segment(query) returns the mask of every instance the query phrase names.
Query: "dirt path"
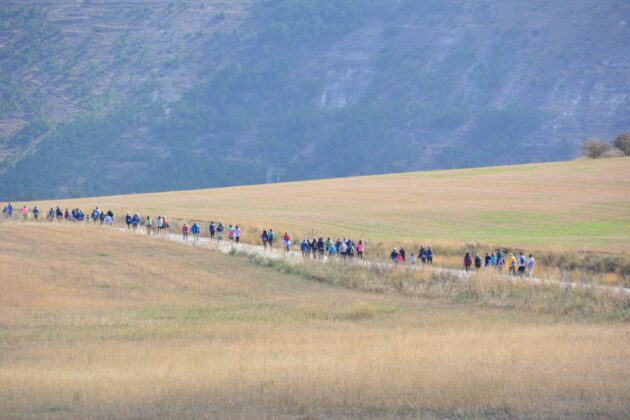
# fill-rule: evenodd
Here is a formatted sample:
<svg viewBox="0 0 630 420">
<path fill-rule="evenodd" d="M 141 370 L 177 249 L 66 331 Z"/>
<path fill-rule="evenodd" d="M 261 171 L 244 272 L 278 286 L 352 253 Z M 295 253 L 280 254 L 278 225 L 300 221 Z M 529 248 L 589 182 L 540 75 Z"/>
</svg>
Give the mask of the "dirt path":
<svg viewBox="0 0 630 420">
<path fill-rule="evenodd" d="M 167 240 L 190 246 L 204 247 L 227 254 L 235 250 L 272 259 L 286 259 L 299 264 L 304 258 L 300 251 L 292 250 L 286 252 L 280 242 L 273 248 L 266 249 L 261 245 L 256 245 L 244 243 L 236 243 L 230 240 L 212 241 L 208 238 L 204 237 L 195 238 L 191 233 L 186 241 L 182 234 L 168 233 L 159 235 L 152 234 L 150 238 L 158 240 Z M 587 289 L 593 289 L 616 293 L 622 293 L 630 296 L 630 288 L 625 287 L 590 284 L 583 284 L 572 282 L 565 282 L 547 279 L 523 277 L 514 277 L 507 274 L 503 276 L 506 281 L 517 283 L 521 282 L 533 285 L 553 285 L 566 290 Z M 472 277 L 475 272 L 435 266 L 431 266 L 432 271 L 447 272 L 463 281 Z M 347 263 L 360 265 L 367 268 L 374 267 L 386 268 L 391 267 L 392 263 L 363 260 L 356 258 L 347 259 Z M 116 228 L 119 232 L 147 236 L 145 231 L 142 227 L 135 231 L 123 228 Z M 419 264 L 414 266 L 408 265 L 404 266 L 410 270 L 425 270 L 425 265 Z M 323 259 L 315 260 L 325 264 L 330 258 L 325 255 Z"/>
</svg>

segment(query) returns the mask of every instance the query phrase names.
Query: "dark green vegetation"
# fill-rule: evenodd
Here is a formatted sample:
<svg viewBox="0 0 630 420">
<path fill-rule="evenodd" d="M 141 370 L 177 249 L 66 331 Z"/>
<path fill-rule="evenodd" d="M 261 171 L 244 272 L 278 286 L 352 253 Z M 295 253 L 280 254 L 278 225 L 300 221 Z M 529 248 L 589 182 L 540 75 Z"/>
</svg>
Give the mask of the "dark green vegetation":
<svg viewBox="0 0 630 420">
<path fill-rule="evenodd" d="M 155 191 L 411 170 L 515 163 L 569 158 L 579 154 L 581 141 L 592 135 L 613 136 L 628 128 L 627 105 L 630 97 L 628 31 L 623 17 L 630 14 L 630 5 L 620 0 L 563 2 L 362 0 L 265 0 L 128 3 L 118 5 L 94 0 L 60 4 L 53 2 L 5 2 L 0 8 L 0 199 L 20 199 Z"/>
</svg>

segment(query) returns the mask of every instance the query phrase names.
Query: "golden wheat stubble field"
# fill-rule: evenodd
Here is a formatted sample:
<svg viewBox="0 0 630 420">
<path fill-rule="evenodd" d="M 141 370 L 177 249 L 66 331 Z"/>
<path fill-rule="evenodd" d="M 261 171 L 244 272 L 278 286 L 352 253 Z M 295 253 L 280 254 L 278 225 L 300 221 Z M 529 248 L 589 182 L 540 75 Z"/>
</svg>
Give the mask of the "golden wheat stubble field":
<svg viewBox="0 0 630 420">
<path fill-rule="evenodd" d="M 545 250 L 593 251 L 620 254 L 630 252 L 630 157 L 488 168 L 412 173 L 242 187 L 69 200 L 61 202 L 63 206 L 80 206 L 87 210 L 96 206 L 113 209 L 119 214 L 129 211 L 152 216 L 162 215 L 193 221 L 219 220 L 252 228 L 245 240 L 255 240 L 263 228 L 273 227 L 278 232 L 290 231 L 297 238 L 314 236 L 351 237 L 356 240 L 380 241 L 393 246 L 406 242 L 461 247 L 462 241 Z M 33 203 L 47 208 L 61 203 L 57 201 Z"/>
<path fill-rule="evenodd" d="M 198 417 L 325 416 L 388 417 L 409 416 L 600 416 L 626 418 L 630 413 L 630 369 L 630 325 L 621 322 L 599 323 L 538 316 L 515 311 L 453 305 L 444 302 L 361 292 L 309 281 L 252 264 L 245 258 L 221 255 L 206 249 L 124 234 L 113 230 L 75 225 L 3 223 L 0 227 L 0 407 L 1 417 Z"/>
</svg>

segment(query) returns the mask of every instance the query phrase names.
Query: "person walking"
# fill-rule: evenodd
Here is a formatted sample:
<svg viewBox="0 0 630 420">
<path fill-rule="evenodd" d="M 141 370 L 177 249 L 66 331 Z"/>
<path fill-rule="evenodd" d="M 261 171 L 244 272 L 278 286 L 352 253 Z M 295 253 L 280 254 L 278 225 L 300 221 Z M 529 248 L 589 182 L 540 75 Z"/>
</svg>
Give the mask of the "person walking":
<svg viewBox="0 0 630 420">
<path fill-rule="evenodd" d="M 532 254 L 529 254 L 528 262 L 527 263 L 528 269 L 528 273 L 530 278 L 533 278 L 534 270 L 536 263 L 534 258 Z"/>
<path fill-rule="evenodd" d="M 491 256 L 487 253 L 486 252 L 484 263 L 485 267 L 489 267 L 490 266 L 492 261 Z"/>
<path fill-rule="evenodd" d="M 411 265 L 415 265 L 417 261 L 417 260 L 416 256 L 412 253 L 410 257 L 410 263 Z"/>
<path fill-rule="evenodd" d="M 329 238 L 328 237 L 327 245 L 328 253 L 330 257 L 334 256 L 338 253 L 337 252 L 334 242 Z"/>
<path fill-rule="evenodd" d="M 339 251 L 339 255 L 344 259 L 346 259 L 347 255 L 348 247 L 346 242 L 345 240 L 341 242 Z"/>
<path fill-rule="evenodd" d="M 35 221 L 38 221 L 40 213 L 40 211 L 36 205 L 33 210 L 33 214 Z"/>
<path fill-rule="evenodd" d="M 433 264 L 434 253 L 432 249 L 433 248 L 429 246 L 427 250 L 427 264 Z"/>
<path fill-rule="evenodd" d="M 196 243 L 197 242 L 199 241 L 199 236 L 201 232 L 201 226 L 196 222 L 194 222 L 191 228 L 191 233 L 192 233 Z"/>
<path fill-rule="evenodd" d="M 509 274 L 513 275 L 514 277 L 516 274 L 516 269 L 517 261 L 513 253 L 511 253 L 508 260 L 509 266 L 508 271 L 509 269 Z"/>
<path fill-rule="evenodd" d="M 397 263 L 397 258 L 398 260 L 399 255 L 396 248 L 394 248 L 390 254 L 390 259 L 395 263 Z"/>
<path fill-rule="evenodd" d="M 100 211 L 98 207 L 97 207 L 93 210 L 92 215 L 92 220 L 93 224 L 95 224 L 98 222 L 96 221 L 100 219 Z"/>
<path fill-rule="evenodd" d="M 519 254 L 518 261 L 518 273 L 521 278 L 525 276 L 525 273 L 527 265 L 527 259 L 523 253 L 524 252 L 520 252 Z"/>
<path fill-rule="evenodd" d="M 423 264 L 426 264 L 427 260 L 427 252 L 423 245 L 421 245 L 419 251 L 418 250 L 418 255 L 420 259 Z"/>
<path fill-rule="evenodd" d="M 270 249 L 274 248 L 273 247 L 273 245 L 276 235 L 273 231 L 273 229 L 269 229 L 268 237 L 268 241 Z"/>
<path fill-rule="evenodd" d="M 301 253 L 303 257 L 305 257 L 310 254 L 311 250 L 311 246 L 309 244 L 306 239 L 303 239 L 300 245 Z"/>
<path fill-rule="evenodd" d="M 470 255 L 467 251 L 464 257 L 464 261 L 463 261 L 465 270 L 467 273 L 470 269 L 472 264 L 472 260 Z"/>
<path fill-rule="evenodd" d="M 158 236 L 161 236 L 163 227 L 163 218 L 160 214 L 157 219 L 156 224 L 157 232 Z"/>
<path fill-rule="evenodd" d="M 221 222 L 219 222 L 217 228 L 217 241 L 220 242 L 223 240 L 223 236 L 224 228 Z"/>
<path fill-rule="evenodd" d="M 215 240 L 216 227 L 215 223 L 212 221 L 211 220 L 209 227 L 210 240 L 211 242 Z"/>
<path fill-rule="evenodd" d="M 474 260 L 474 264 L 476 269 L 480 269 L 482 265 L 482 261 L 479 254 L 476 254 Z"/>
<path fill-rule="evenodd" d="M 235 241 L 236 243 L 240 243 L 241 234 L 241 230 L 237 224 L 234 229 L 234 235 Z"/>
<path fill-rule="evenodd" d="M 364 245 L 361 239 L 358 243 L 357 246 L 357 254 L 359 258 L 359 259 L 363 259 L 364 249 Z"/>
<path fill-rule="evenodd" d="M 287 231 L 284 233 L 283 239 L 286 252 L 287 254 L 290 250 L 291 242 L 291 238 Z"/>
<path fill-rule="evenodd" d="M 152 221 L 150 216 L 147 216 L 145 220 L 146 233 L 148 237 L 149 235 L 150 237 L 152 230 Z"/>
<path fill-rule="evenodd" d="M 184 222 L 184 226 L 183 224 L 182 229 L 183 240 L 186 241 L 188 238 L 189 229 L 190 229 L 186 222 L 185 224 Z"/>
<path fill-rule="evenodd" d="M 132 222 L 133 230 L 136 231 L 137 231 L 140 223 L 140 217 L 138 213 L 135 213 L 132 217 Z"/>
<path fill-rule="evenodd" d="M 325 253 L 326 249 L 326 244 L 322 237 L 321 237 L 317 240 L 316 245 L 318 258 L 323 260 L 324 258 Z M 313 250 L 313 254 L 315 258 L 315 250 Z"/>
<path fill-rule="evenodd" d="M 261 235 L 261 239 L 263 244 L 264 249 L 266 252 L 268 242 L 269 240 L 269 236 L 266 229 L 264 229 Z"/>
<path fill-rule="evenodd" d="M 24 220 L 27 220 L 29 215 L 29 210 L 27 206 L 23 206 L 22 211 L 22 215 Z"/>
<path fill-rule="evenodd" d="M 10 202 L 4 207 L 3 212 L 3 213 L 6 219 L 12 218 L 13 208 L 12 204 Z"/>
</svg>

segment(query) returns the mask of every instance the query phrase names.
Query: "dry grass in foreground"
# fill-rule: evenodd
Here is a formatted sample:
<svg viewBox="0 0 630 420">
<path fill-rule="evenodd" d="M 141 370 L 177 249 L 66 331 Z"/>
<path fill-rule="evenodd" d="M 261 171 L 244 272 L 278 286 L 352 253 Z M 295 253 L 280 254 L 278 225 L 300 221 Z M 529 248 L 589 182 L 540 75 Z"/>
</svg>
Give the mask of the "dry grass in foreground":
<svg viewBox="0 0 630 420">
<path fill-rule="evenodd" d="M 452 303 L 439 299 L 419 299 L 340 288 L 326 283 L 304 281 L 300 276 L 251 263 L 247 259 L 140 237 L 132 239 L 120 233 L 74 226 L 0 224 L 0 413 L 8 418 L 165 417 L 267 417 L 271 416 L 324 417 L 507 417 L 629 417 L 630 371 L 626 368 L 630 353 L 630 325 L 622 322 L 588 322 Z"/>
</svg>

